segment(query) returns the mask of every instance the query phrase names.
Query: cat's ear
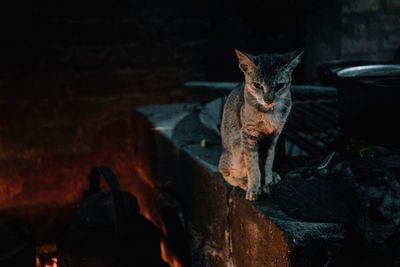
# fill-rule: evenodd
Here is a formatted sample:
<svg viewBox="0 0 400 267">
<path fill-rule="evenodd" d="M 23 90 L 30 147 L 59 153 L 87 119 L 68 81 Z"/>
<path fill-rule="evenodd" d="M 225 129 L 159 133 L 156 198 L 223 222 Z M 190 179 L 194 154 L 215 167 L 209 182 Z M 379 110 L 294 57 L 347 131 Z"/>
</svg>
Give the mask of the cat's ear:
<svg viewBox="0 0 400 267">
<path fill-rule="evenodd" d="M 245 53 L 235 49 L 235 52 L 239 60 L 239 68 L 243 71 L 241 72 L 247 73 L 250 71 L 254 70 L 256 64 L 255 63 L 255 56 L 252 55 L 248 53 Z"/>
<path fill-rule="evenodd" d="M 299 49 L 292 51 L 285 54 L 284 55 L 285 60 L 286 64 L 284 66 L 284 68 L 290 71 L 293 71 L 297 66 L 300 62 L 304 51 L 303 49 Z"/>
</svg>

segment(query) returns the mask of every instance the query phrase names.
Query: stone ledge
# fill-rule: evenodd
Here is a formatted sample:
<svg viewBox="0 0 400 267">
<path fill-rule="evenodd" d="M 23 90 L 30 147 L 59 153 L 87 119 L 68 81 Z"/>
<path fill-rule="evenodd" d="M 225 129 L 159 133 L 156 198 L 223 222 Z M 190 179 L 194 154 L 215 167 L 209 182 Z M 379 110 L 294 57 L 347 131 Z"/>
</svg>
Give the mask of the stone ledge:
<svg viewBox="0 0 400 267">
<path fill-rule="evenodd" d="M 147 129 L 147 136 L 138 135 L 144 150 L 153 151 L 144 157 L 139 147 L 137 154 L 141 161 L 141 165 L 160 184 L 168 184 L 176 193 L 182 201 L 188 223 L 189 244 L 192 252 L 193 266 L 304 266 L 321 262 L 322 266 L 330 260 L 331 255 L 337 255 L 345 242 L 346 232 L 340 223 L 330 222 L 306 222 L 290 217 L 271 199 L 254 202 L 244 200 L 244 191 L 233 187 L 226 183 L 218 171 L 217 164 L 221 149 L 218 135 L 212 129 L 204 126 L 199 117 L 202 107 L 198 104 L 175 104 L 171 105 L 142 107 L 138 109 L 146 123 L 142 124 L 152 128 L 151 135 Z M 202 147 L 200 143 L 203 139 L 207 140 L 207 147 Z"/>
</svg>

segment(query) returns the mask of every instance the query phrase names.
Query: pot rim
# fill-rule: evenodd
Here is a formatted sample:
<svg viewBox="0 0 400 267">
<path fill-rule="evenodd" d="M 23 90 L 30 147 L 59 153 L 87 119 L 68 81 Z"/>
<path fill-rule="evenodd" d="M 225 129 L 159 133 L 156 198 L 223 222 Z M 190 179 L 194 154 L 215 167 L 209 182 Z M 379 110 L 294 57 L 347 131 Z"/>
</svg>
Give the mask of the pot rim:
<svg viewBox="0 0 400 267">
<path fill-rule="evenodd" d="M 400 77 L 400 64 L 371 64 L 369 65 L 363 65 L 348 67 L 339 70 L 336 74 L 339 78 L 350 79 L 376 78 L 395 77 Z"/>
</svg>

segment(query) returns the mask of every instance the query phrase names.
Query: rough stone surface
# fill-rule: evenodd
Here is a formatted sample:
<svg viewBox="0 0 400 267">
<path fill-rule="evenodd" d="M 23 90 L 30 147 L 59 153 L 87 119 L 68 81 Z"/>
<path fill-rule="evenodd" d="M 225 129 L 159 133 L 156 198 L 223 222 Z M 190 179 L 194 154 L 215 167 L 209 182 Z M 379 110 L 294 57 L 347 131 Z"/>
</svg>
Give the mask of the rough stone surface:
<svg viewBox="0 0 400 267">
<path fill-rule="evenodd" d="M 363 59 L 381 61 L 387 61 L 391 60 L 397 50 L 400 46 L 399 40 L 395 36 L 400 26 L 399 17 L 399 10 L 396 6 L 396 1 L 375 0 L 361 1 L 352 1 L 344 0 L 341 5 L 341 19 L 342 31 L 340 45 L 340 57 L 343 59 Z"/>
<path fill-rule="evenodd" d="M 260 209 L 257 209 L 258 205 L 254 205 L 250 202 L 244 201 L 243 197 L 239 194 L 232 192 L 230 198 L 229 223 L 230 221 L 230 241 L 232 262 L 234 266 L 284 266 L 295 265 L 290 259 L 291 249 L 284 230 L 276 221 L 272 219 L 268 213 L 262 213 Z"/>
<path fill-rule="evenodd" d="M 301 178 L 294 178 L 292 179 L 287 179 L 278 184 L 272 197 L 272 199 L 285 213 L 294 218 L 303 221 L 342 223 L 347 223 L 356 220 L 360 215 L 358 200 L 355 193 L 354 184 L 348 181 L 327 180 L 321 181 L 316 179 L 308 181 Z"/>
<path fill-rule="evenodd" d="M 346 237 L 343 227 L 334 222 L 322 222 L 330 219 L 320 220 L 316 217 L 314 222 L 303 222 L 293 216 L 278 205 L 271 199 L 252 203 L 244 200 L 244 191 L 233 188 L 224 181 L 217 168 L 217 164 L 221 150 L 219 137 L 212 128 L 204 126 L 199 117 L 201 113 L 201 105 L 181 105 L 167 106 L 153 106 L 140 108 L 139 111 L 147 116 L 161 137 L 162 143 L 157 142 L 159 152 L 154 169 L 161 165 L 162 170 L 158 177 L 171 177 L 162 181 L 169 183 L 176 191 L 187 209 L 189 224 L 195 224 L 197 231 L 191 233 L 195 237 L 190 245 L 195 248 L 196 262 L 200 262 L 199 266 L 212 262 L 211 266 L 225 266 L 227 261 L 236 266 L 303 266 L 317 260 L 319 254 L 325 252 L 336 252 L 337 244 L 343 243 Z M 347 220 L 348 214 L 340 209 L 339 215 L 331 215 L 338 221 Z M 211 199 L 201 194 L 203 186 L 211 195 Z M 200 143 L 203 139 L 207 140 L 208 146 L 203 148 Z M 205 205 L 193 206 L 198 200 Z M 212 219 L 204 217 L 204 213 L 212 215 Z M 199 239 L 207 245 L 199 245 Z M 303 195 L 294 201 L 303 200 Z M 177 116 L 181 120 L 172 120 Z M 167 128 L 166 121 L 171 123 Z M 201 226 L 205 222 L 208 227 Z M 210 255 L 210 248 L 214 251 Z M 282 202 L 276 198 L 277 203 Z M 196 195 L 202 196 L 197 199 Z M 284 195 L 289 197 L 290 193 Z"/>
<path fill-rule="evenodd" d="M 322 158 L 305 157 L 289 158 L 276 164 L 283 178 L 281 182 L 274 186 L 272 194 L 257 202 L 249 202 L 244 199 L 244 191 L 227 184 L 218 171 L 217 164 L 221 150 L 219 138 L 212 115 L 219 116 L 215 100 L 207 104 L 185 104 L 143 107 L 138 110 L 153 124 L 155 142 L 150 140 L 158 148 L 155 159 L 148 158 L 148 170 L 158 170 L 154 177 L 164 184 L 168 184 L 182 201 L 189 227 L 189 241 L 196 266 L 226 266 L 227 262 L 234 266 L 387 266 L 399 260 L 397 244 L 400 203 L 399 199 L 400 185 L 398 181 L 400 167 L 398 155 L 382 156 L 378 158 L 336 157 L 325 169 L 319 170 L 315 168 Z M 208 140 L 206 148 L 200 144 L 202 139 Z"/>
</svg>

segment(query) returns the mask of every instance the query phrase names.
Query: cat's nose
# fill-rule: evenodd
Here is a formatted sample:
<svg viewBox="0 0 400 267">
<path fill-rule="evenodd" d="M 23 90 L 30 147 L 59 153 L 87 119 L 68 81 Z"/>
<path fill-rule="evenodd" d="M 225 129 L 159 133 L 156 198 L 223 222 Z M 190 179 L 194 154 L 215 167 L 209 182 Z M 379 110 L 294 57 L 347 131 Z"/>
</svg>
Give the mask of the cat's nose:
<svg viewBox="0 0 400 267">
<path fill-rule="evenodd" d="M 271 105 L 272 103 L 272 101 L 268 100 L 267 100 L 264 102 L 268 105 Z"/>
</svg>

